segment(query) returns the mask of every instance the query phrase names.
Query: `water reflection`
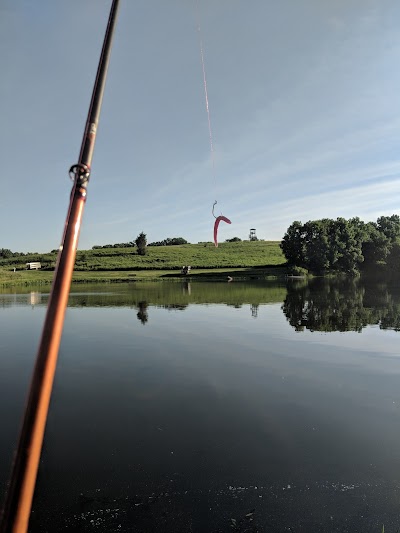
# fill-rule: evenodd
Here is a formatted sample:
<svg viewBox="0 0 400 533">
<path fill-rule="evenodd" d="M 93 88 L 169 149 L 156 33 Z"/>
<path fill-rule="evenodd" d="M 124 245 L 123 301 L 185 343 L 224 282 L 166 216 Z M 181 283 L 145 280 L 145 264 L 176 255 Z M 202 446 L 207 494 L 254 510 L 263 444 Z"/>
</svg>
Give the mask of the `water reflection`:
<svg viewBox="0 0 400 533">
<path fill-rule="evenodd" d="M 184 282 L 182 286 L 183 292 L 183 293 L 187 292 L 188 295 L 191 295 L 191 283 L 189 282 Z"/>
<path fill-rule="evenodd" d="M 251 304 L 250 308 L 251 310 L 251 315 L 253 318 L 257 318 L 258 317 L 258 313 L 259 305 L 257 304 Z"/>
<path fill-rule="evenodd" d="M 375 325 L 382 329 L 391 329 L 400 332 L 400 290 L 396 286 L 383 283 L 368 283 L 358 279 L 316 279 L 308 280 L 292 280 L 285 284 L 278 282 L 258 282 L 227 284 L 223 283 L 153 283 L 146 283 L 88 286 L 76 285 L 72 287 L 68 304 L 69 308 L 82 307 L 128 307 L 137 309 L 137 319 L 144 325 L 149 322 L 150 307 L 170 311 L 185 311 L 193 304 L 220 304 L 239 310 L 243 307 L 249 309 L 250 316 L 255 319 L 260 319 L 260 306 L 273 303 L 279 303 L 288 322 L 296 331 L 352 331 L 361 332 L 367 325 Z M 29 305 L 33 308 L 47 305 L 48 293 L 25 289 L 26 290 L 0 294 L 0 308 Z"/>
<path fill-rule="evenodd" d="M 368 325 L 377 325 L 382 329 L 400 330 L 400 295 L 397 287 L 389 287 L 384 284 L 366 284 L 356 279 L 345 280 L 333 279 L 315 279 L 308 282 L 288 283 L 286 299 L 281 307 L 289 323 L 297 331 L 309 330 L 330 332 L 335 331 L 355 331 L 360 332 Z"/>
<path fill-rule="evenodd" d="M 21 291 L 18 287 L 18 290 L 14 290 L 13 292 L 8 292 L 0 293 L 0 308 L 18 307 L 23 306 L 29 305 L 33 309 L 37 306 L 45 304 L 47 301 L 47 296 L 36 290 Z"/>
<path fill-rule="evenodd" d="M 294 531 L 301 533 L 383 531 L 399 530 L 398 504 L 400 460 L 400 364 L 397 332 L 382 332 L 384 328 L 398 329 L 399 292 L 398 288 L 352 281 L 316 280 L 298 283 L 191 283 L 162 283 L 72 287 L 41 463 L 30 532 L 39 533 L 47 531 L 148 532 L 172 533 L 246 531 Z M 44 290 L 32 313 L 30 289 L 20 294 L 0 294 L 0 398 L 2 425 L 0 436 L 0 499 L 5 488 L 25 396 L 48 296 Z M 360 331 L 367 324 L 379 324 L 359 334 L 297 334 L 295 330 Z"/>
<path fill-rule="evenodd" d="M 35 291 L 31 291 L 29 295 L 28 296 L 28 303 L 32 306 L 32 310 L 36 304 L 37 305 L 41 303 L 41 299 L 42 295 L 40 292 Z"/>
<path fill-rule="evenodd" d="M 156 282 L 140 282 L 129 284 L 96 285 L 72 284 L 68 305 L 70 307 L 137 307 L 140 311 L 141 302 L 146 302 L 148 306 L 153 306 L 170 310 L 175 309 L 183 310 L 192 304 L 223 304 L 230 305 L 240 308 L 244 303 L 255 307 L 261 304 L 278 303 L 283 301 L 286 294 L 286 285 L 282 282 L 267 281 L 269 282 L 255 282 L 228 284 L 224 283 Z M 8 307 L 28 304 L 42 306 L 47 304 L 48 293 L 36 291 L 22 287 L 12 291 L 0 290 L 0 306 Z"/>
<path fill-rule="evenodd" d="M 148 322 L 148 313 L 147 308 L 148 310 L 148 305 L 146 301 L 140 301 L 138 304 L 138 310 L 139 308 L 137 315 L 138 320 L 144 325 Z"/>
</svg>

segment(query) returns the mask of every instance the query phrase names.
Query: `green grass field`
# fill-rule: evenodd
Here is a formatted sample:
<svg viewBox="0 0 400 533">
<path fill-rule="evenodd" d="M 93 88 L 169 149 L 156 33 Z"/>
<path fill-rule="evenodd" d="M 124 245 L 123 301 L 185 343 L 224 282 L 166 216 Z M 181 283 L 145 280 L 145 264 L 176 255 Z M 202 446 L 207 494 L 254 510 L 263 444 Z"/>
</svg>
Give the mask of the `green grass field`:
<svg viewBox="0 0 400 533">
<path fill-rule="evenodd" d="M 261 278 L 282 275 L 285 260 L 277 241 L 263 241 L 251 242 L 247 241 L 236 243 L 221 243 L 217 249 L 212 243 L 200 244 L 191 244 L 176 246 L 148 247 L 146 256 L 139 256 L 135 248 L 112 248 L 78 251 L 75 264 L 74 281 L 89 282 L 135 281 L 141 279 L 172 279 L 181 276 L 180 272 L 183 265 L 190 265 L 192 269 L 190 279 L 223 279 L 232 274 L 238 279 Z M 56 258 L 55 252 L 48 254 L 33 254 L 0 260 L 0 284 L 4 285 L 51 284 Z M 25 271 L 25 263 L 39 260 L 42 264 L 42 271 Z"/>
</svg>

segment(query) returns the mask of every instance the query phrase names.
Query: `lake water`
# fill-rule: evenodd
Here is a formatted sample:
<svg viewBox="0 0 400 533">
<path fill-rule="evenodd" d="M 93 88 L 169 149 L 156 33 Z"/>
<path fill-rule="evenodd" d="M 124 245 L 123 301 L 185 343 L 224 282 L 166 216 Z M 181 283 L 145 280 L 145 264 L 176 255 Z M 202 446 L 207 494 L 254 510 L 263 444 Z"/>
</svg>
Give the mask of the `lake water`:
<svg viewBox="0 0 400 533">
<path fill-rule="evenodd" d="M 375 532 L 396 532 L 400 526 L 400 288 L 353 282 L 291 280 L 287 285 L 271 282 L 235 283 L 141 283 L 72 287 L 43 450 L 30 530 L 35 533 L 66 531 L 133 532 Z M 0 293 L 0 488 L 4 493 L 49 294 L 38 289 L 17 291 L 3 289 Z"/>
</svg>

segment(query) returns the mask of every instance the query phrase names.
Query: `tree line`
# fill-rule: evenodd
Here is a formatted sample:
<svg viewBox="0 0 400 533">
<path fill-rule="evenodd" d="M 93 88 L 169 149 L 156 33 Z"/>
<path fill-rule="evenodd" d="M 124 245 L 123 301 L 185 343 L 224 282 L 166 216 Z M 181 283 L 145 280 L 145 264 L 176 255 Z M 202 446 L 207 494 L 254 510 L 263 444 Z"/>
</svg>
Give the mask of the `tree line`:
<svg viewBox="0 0 400 533">
<path fill-rule="evenodd" d="M 167 238 L 161 241 L 159 241 L 153 242 L 148 244 L 148 246 L 167 246 L 178 245 L 189 244 L 188 241 L 181 237 L 177 237 L 173 238 Z"/>
<path fill-rule="evenodd" d="M 136 247 L 140 248 L 141 252 L 139 255 L 146 255 L 142 253 L 146 246 L 165 246 L 178 245 L 189 244 L 188 241 L 181 237 L 167 238 L 161 241 L 157 241 L 153 242 L 147 244 L 147 235 L 141 232 L 135 240 L 130 242 L 122 243 L 111 244 L 101 245 L 95 245 L 91 248 L 94 250 L 98 249 L 119 248 Z"/>
<path fill-rule="evenodd" d="M 20 252 L 13 252 L 9 249 L 4 248 L 0 248 L 0 259 L 8 259 L 14 257 L 18 258 L 19 257 L 25 257 L 34 255 L 38 255 L 38 253 L 36 252 L 26 252 L 28 253 Z"/>
<path fill-rule="evenodd" d="M 345 218 L 313 220 L 303 224 L 299 221 L 293 222 L 287 230 L 280 245 L 289 265 L 318 274 L 328 271 L 335 271 L 356 274 L 362 271 L 375 270 L 396 271 L 400 265 L 400 217 L 396 215 L 379 217 L 376 222 L 363 222 L 357 217 L 346 220 Z"/>
</svg>

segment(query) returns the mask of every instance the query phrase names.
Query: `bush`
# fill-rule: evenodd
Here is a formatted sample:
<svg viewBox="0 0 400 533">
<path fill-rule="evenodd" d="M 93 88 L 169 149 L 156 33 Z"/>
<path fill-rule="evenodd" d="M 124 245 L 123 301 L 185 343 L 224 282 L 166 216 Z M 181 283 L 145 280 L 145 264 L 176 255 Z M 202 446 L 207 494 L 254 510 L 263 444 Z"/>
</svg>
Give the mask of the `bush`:
<svg viewBox="0 0 400 533">
<path fill-rule="evenodd" d="M 135 241 L 135 243 L 137 247 L 137 253 L 142 256 L 146 255 L 146 251 L 147 241 L 146 234 L 143 233 L 145 232 L 141 232 L 138 236 Z"/>
<path fill-rule="evenodd" d="M 309 275 L 309 271 L 306 269 L 302 267 L 296 266 L 292 266 L 288 268 L 288 275 L 297 276 L 304 276 L 304 277 Z"/>
</svg>

